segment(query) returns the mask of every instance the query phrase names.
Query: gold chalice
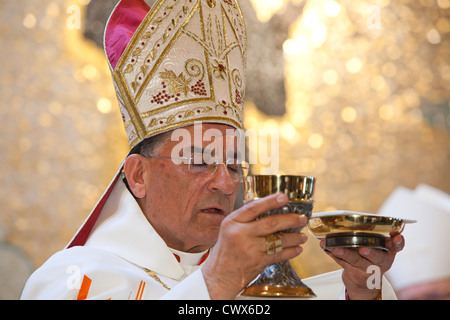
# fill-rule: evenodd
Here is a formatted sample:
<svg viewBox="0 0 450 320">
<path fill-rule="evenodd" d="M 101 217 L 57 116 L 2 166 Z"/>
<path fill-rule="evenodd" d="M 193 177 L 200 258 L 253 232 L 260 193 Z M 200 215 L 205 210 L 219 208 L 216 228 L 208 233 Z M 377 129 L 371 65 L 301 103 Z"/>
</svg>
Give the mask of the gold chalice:
<svg viewBox="0 0 450 320">
<path fill-rule="evenodd" d="M 304 214 L 308 219 L 311 215 L 314 203 L 313 198 L 316 179 L 314 177 L 285 175 L 251 175 L 244 178 L 244 204 L 275 193 L 283 193 L 287 195 L 289 199 L 288 203 L 282 207 L 262 214 L 259 218 L 271 215 L 291 213 Z M 285 261 L 267 266 L 257 279 L 246 288 L 241 295 L 244 296 L 274 298 L 274 297 L 287 298 L 311 298 L 316 297 L 313 291 L 302 282 L 288 261 Z M 266 237 L 266 241 L 273 237 L 273 246 L 267 248 L 269 255 L 272 250 L 274 254 L 282 243 L 276 243 L 276 234 Z M 285 232 L 300 232 L 302 228 L 282 231 Z"/>
</svg>

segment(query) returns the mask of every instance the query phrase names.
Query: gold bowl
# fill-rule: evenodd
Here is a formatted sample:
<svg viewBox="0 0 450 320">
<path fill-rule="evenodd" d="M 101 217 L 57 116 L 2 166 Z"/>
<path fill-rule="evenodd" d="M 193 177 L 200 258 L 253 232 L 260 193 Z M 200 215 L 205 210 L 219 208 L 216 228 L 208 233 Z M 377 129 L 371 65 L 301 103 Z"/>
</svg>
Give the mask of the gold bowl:
<svg viewBox="0 0 450 320">
<path fill-rule="evenodd" d="M 249 202 L 277 193 L 283 193 L 287 195 L 290 201 L 313 201 L 316 181 L 315 177 L 289 175 L 250 175 L 244 179 L 244 202 Z"/>
<path fill-rule="evenodd" d="M 417 221 L 399 218 L 389 217 L 372 214 L 349 211 L 331 211 L 333 212 L 317 213 L 313 214 L 308 223 L 307 228 L 312 235 L 318 239 L 325 239 L 325 250 L 329 251 L 335 247 L 344 247 L 355 248 L 365 246 L 379 249 L 386 250 L 385 242 L 386 238 L 402 233 L 406 223 L 413 223 Z"/>
</svg>

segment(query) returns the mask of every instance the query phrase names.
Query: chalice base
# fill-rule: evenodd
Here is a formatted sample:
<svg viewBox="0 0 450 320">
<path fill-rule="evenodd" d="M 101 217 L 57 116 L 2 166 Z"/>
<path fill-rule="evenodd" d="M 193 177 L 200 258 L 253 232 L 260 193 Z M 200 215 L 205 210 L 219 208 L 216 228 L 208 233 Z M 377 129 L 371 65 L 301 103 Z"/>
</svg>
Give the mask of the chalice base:
<svg viewBox="0 0 450 320">
<path fill-rule="evenodd" d="M 265 298 L 315 298 L 316 296 L 312 290 L 302 282 L 293 269 L 288 261 L 284 261 L 267 267 L 264 270 L 254 282 L 244 290 L 241 296 Z"/>
<path fill-rule="evenodd" d="M 381 235 L 366 233 L 339 233 L 337 234 L 332 234 L 326 235 L 325 240 L 325 250 L 330 252 L 333 248 L 338 247 L 355 248 L 362 247 L 369 247 L 382 250 L 387 251 L 385 241 L 385 236 Z"/>
</svg>

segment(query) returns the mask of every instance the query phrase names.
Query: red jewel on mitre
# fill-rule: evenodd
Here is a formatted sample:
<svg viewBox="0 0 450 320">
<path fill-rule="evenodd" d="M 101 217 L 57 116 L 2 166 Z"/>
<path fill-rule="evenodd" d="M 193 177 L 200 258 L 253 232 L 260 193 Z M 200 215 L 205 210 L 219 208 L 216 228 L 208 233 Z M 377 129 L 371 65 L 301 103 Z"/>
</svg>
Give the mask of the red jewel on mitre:
<svg viewBox="0 0 450 320">
<path fill-rule="evenodd" d="M 116 7 L 109 20 L 105 32 L 105 49 L 107 56 L 112 68 L 115 69 L 115 68 L 127 46 L 137 29 L 144 19 L 147 14 L 150 10 L 150 8 L 144 0 L 121 0 Z"/>
</svg>

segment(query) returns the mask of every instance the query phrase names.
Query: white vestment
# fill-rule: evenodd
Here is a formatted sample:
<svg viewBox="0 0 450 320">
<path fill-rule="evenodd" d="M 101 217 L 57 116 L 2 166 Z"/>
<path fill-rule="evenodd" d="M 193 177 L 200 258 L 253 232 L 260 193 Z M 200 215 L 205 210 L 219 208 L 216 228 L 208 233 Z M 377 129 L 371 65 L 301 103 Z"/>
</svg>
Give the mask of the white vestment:
<svg viewBox="0 0 450 320">
<path fill-rule="evenodd" d="M 180 261 L 176 257 L 146 219 L 137 203 L 120 179 L 113 182 L 103 204 L 99 215 L 84 244 L 69 247 L 55 254 L 32 274 L 25 286 L 21 299 L 129 299 L 133 300 L 156 299 L 204 300 L 210 298 L 199 264 L 204 254 L 192 254 L 176 252 Z M 317 299 L 344 299 L 344 288 L 341 278 L 342 270 L 304 279 L 305 284 L 311 287 L 317 295 Z M 395 295 L 389 284 L 383 279 L 383 299 L 395 299 Z"/>
</svg>

